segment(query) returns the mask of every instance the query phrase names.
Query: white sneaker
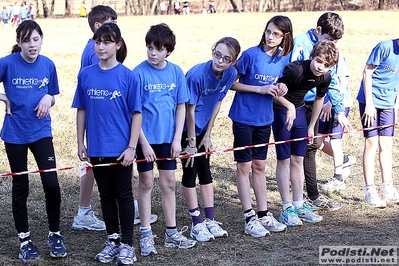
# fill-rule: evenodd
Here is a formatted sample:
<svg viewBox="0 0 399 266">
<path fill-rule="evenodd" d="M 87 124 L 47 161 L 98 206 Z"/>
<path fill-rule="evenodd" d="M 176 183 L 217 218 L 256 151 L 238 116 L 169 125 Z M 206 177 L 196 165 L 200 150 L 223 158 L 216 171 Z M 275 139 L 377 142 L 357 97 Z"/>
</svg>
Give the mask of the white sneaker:
<svg viewBox="0 0 399 266">
<path fill-rule="evenodd" d="M 86 212 L 86 214 L 82 217 L 75 215 L 72 227 L 73 230 L 82 230 L 84 229 L 97 231 L 101 231 L 106 229 L 105 223 L 96 217 L 96 213 L 94 212 L 91 209 Z"/>
<path fill-rule="evenodd" d="M 220 237 L 228 237 L 228 233 L 226 230 L 222 229 L 220 225 L 222 225 L 221 223 L 214 220 L 211 220 L 207 218 L 204 220 L 206 226 L 209 231 L 215 238 Z"/>
<path fill-rule="evenodd" d="M 321 189 L 325 191 L 330 191 L 346 189 L 346 185 L 344 181 L 341 181 L 336 178 L 332 177 L 328 182 L 322 185 L 321 184 Z"/>
<path fill-rule="evenodd" d="M 351 167 L 355 165 L 357 160 L 356 161 L 356 157 L 351 155 L 344 155 L 343 166 L 343 168 Z"/>
<path fill-rule="evenodd" d="M 283 231 L 287 229 L 287 227 L 285 224 L 281 223 L 276 220 L 271 212 L 268 212 L 267 215 L 259 219 L 260 222 L 264 228 L 272 232 L 279 232 Z"/>
<path fill-rule="evenodd" d="M 355 165 L 356 161 L 356 157 L 351 155 L 344 155 L 343 165 L 343 169 L 342 176 L 344 182 L 349 176 L 351 171 L 351 167 Z"/>
<path fill-rule="evenodd" d="M 383 190 L 382 199 L 384 201 L 388 203 L 398 203 L 399 201 L 399 194 L 396 188 L 393 185 Z"/>
<path fill-rule="evenodd" d="M 140 224 L 141 223 L 139 215 L 138 203 L 137 200 L 134 200 L 135 217 L 134 218 L 134 225 Z M 152 224 L 156 222 L 158 218 L 159 217 L 155 214 L 151 214 L 150 219 L 150 224 Z"/>
<path fill-rule="evenodd" d="M 194 238 L 198 241 L 203 242 L 207 242 L 215 239 L 214 235 L 210 233 L 204 221 L 203 223 L 199 223 L 192 227 L 190 234 L 190 237 Z"/>
<path fill-rule="evenodd" d="M 385 208 L 386 206 L 386 202 L 380 199 L 380 198 L 377 191 L 376 190 L 372 190 L 367 192 L 366 193 L 365 198 L 365 202 L 368 206 L 376 208 Z"/>
<path fill-rule="evenodd" d="M 270 233 L 261 223 L 257 217 L 258 216 L 253 216 L 248 223 L 245 224 L 245 234 L 248 234 L 252 236 L 253 237 L 262 237 L 270 235 Z"/>
</svg>

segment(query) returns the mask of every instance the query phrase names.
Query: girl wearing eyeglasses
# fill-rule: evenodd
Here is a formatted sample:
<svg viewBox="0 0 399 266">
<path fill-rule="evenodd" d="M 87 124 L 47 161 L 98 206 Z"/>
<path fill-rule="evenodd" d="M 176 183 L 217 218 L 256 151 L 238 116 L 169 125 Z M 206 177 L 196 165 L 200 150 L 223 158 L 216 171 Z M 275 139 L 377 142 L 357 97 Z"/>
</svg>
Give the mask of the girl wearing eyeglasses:
<svg viewBox="0 0 399 266">
<path fill-rule="evenodd" d="M 211 134 L 215 119 L 219 112 L 222 101 L 236 79 L 237 75 L 237 71 L 233 66 L 236 62 L 241 49 L 238 41 L 231 37 L 224 37 L 214 44 L 212 51 L 212 59 L 207 62 L 199 64 L 193 67 L 187 72 L 186 76 L 190 93 L 190 99 L 187 105 L 186 120 L 181 142 L 187 154 L 193 154 L 197 152 L 208 152 L 213 150 L 211 138 Z M 183 172 L 182 182 L 183 188 L 183 192 L 192 220 L 192 227 L 190 235 L 198 241 L 209 241 L 219 237 L 228 237 L 227 231 L 221 228 L 219 223 L 215 221 L 214 196 L 213 180 L 211 175 L 210 166 L 210 156 L 200 156 L 182 160 Z M 205 221 L 201 216 L 197 198 L 196 187 L 196 176 L 198 173 L 200 188 L 205 214 Z"/>
<path fill-rule="evenodd" d="M 293 43 L 293 33 L 290 18 L 283 16 L 275 16 L 267 22 L 259 44 L 243 52 L 237 64 L 238 76 L 238 81 L 233 84 L 232 88 L 236 93 L 228 116 L 233 120 L 234 147 L 268 143 L 270 136 L 273 119 L 273 96 L 283 96 L 287 90 L 284 84 L 277 84 L 277 80 L 281 75 L 285 66 L 289 61 L 288 54 L 292 51 Z M 237 164 L 237 172 L 236 176 L 238 193 L 241 202 L 245 220 L 245 233 L 255 237 L 263 237 L 269 235 L 270 231 L 277 232 L 285 230 L 286 226 L 278 222 L 268 210 L 266 194 L 265 163 L 268 148 L 264 147 L 234 151 L 234 157 Z M 252 187 L 255 192 L 257 211 L 252 209 L 250 189 L 251 185 L 249 174 L 252 168 Z"/>
</svg>

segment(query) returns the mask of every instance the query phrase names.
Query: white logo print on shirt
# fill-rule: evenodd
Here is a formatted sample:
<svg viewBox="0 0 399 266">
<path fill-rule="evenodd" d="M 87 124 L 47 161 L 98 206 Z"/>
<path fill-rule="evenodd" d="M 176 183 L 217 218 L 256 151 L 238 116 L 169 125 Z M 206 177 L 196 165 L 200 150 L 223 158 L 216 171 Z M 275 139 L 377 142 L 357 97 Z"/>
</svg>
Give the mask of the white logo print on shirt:
<svg viewBox="0 0 399 266">
<path fill-rule="evenodd" d="M 110 99 L 111 100 L 116 98 L 117 97 L 121 97 L 121 95 L 122 95 L 120 91 L 115 91 L 117 90 L 113 91 L 112 95 Z"/>
<path fill-rule="evenodd" d="M 48 78 L 43 78 L 42 81 L 41 86 L 40 84 L 39 88 L 46 86 L 49 82 Z"/>
</svg>

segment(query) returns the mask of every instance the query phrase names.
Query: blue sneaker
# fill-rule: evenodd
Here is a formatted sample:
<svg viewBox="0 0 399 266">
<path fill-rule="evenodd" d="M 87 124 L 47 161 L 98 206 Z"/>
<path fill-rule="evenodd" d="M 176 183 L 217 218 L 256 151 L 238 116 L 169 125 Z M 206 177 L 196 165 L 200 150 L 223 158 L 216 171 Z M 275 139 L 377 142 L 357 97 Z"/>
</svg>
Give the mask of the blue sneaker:
<svg viewBox="0 0 399 266">
<path fill-rule="evenodd" d="M 66 248 L 65 248 L 62 236 L 61 235 L 52 233 L 52 234 L 49 235 L 48 240 L 48 245 L 51 249 L 50 252 L 50 256 L 54 258 L 62 258 L 66 256 L 67 254 Z"/>
<path fill-rule="evenodd" d="M 281 211 L 279 218 L 279 221 L 287 226 L 299 226 L 303 225 L 303 224 L 301 220 L 298 216 L 298 212 L 292 207 L 288 207 L 287 209 Z"/>
<path fill-rule="evenodd" d="M 303 204 L 302 207 L 296 210 L 299 218 L 304 221 L 310 223 L 315 223 L 319 222 L 323 220 L 323 217 L 314 213 L 314 212 L 310 207 L 305 204 Z"/>
<path fill-rule="evenodd" d="M 39 256 L 39 254 L 37 250 L 37 248 L 29 239 L 28 243 L 20 247 L 19 259 L 20 259 L 24 262 L 32 261 L 38 258 Z"/>
</svg>

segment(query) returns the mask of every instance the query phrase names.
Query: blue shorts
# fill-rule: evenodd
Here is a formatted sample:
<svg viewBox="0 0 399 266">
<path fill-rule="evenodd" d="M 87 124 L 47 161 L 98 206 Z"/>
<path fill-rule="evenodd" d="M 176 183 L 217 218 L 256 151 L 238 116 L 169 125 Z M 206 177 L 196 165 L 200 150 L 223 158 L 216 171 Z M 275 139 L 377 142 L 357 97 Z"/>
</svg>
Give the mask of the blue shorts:
<svg viewBox="0 0 399 266">
<path fill-rule="evenodd" d="M 157 158 L 169 158 L 171 154 L 171 143 L 164 143 L 162 144 L 152 144 L 150 145 L 154 151 L 155 154 Z M 159 170 L 174 170 L 177 168 L 176 165 L 176 160 L 157 160 L 157 166 Z M 140 172 L 144 172 L 148 171 L 153 170 L 153 162 L 141 162 L 137 163 L 137 171 Z M 139 144 L 136 151 L 137 155 L 137 160 L 145 159 L 144 158 L 144 157 L 142 149 L 140 144 Z"/>
<path fill-rule="evenodd" d="M 376 112 L 377 112 L 376 118 L 373 123 L 372 127 L 382 126 L 386 125 L 390 125 L 395 123 L 395 113 L 394 108 L 382 109 L 376 108 Z M 363 130 L 363 134 L 365 138 L 368 138 L 376 136 L 394 136 L 394 126 L 392 125 L 393 126 L 389 126 L 381 128 L 368 130 Z M 365 109 L 365 104 L 359 102 L 359 105 L 360 117 L 362 117 L 364 113 Z M 363 128 L 367 128 L 363 121 L 362 119 L 362 124 Z"/>
<path fill-rule="evenodd" d="M 332 116 L 329 121 L 323 121 L 319 119 L 319 122 L 318 133 L 324 134 L 328 134 L 332 133 L 334 135 L 328 136 L 332 139 L 342 139 L 345 128 L 341 126 L 341 125 L 335 115 L 336 113 L 333 109 L 331 114 Z M 344 113 L 345 111 L 345 115 L 347 118 L 350 110 L 350 107 L 346 107 Z M 342 134 L 337 134 L 340 133 Z"/>
<path fill-rule="evenodd" d="M 275 141 L 282 141 L 294 139 L 308 137 L 308 127 L 306 117 L 305 106 L 301 106 L 303 107 L 296 108 L 296 118 L 293 123 L 292 127 L 290 131 L 287 130 L 286 121 L 286 117 L 287 109 L 274 109 L 274 113 L 273 132 Z M 278 160 L 282 160 L 290 158 L 291 155 L 302 156 L 303 158 L 306 154 L 307 144 L 307 140 L 302 140 L 298 141 L 288 142 L 276 145 L 276 156 Z"/>
<path fill-rule="evenodd" d="M 261 126 L 251 126 L 236 122 L 233 121 L 234 148 L 239 147 L 260 144 L 269 143 L 271 131 L 271 125 Z M 234 151 L 234 157 L 235 161 L 240 162 L 248 162 L 254 159 L 261 160 L 265 160 L 267 156 L 268 146 L 263 146 L 265 147 L 251 148 L 242 150 Z"/>
</svg>

